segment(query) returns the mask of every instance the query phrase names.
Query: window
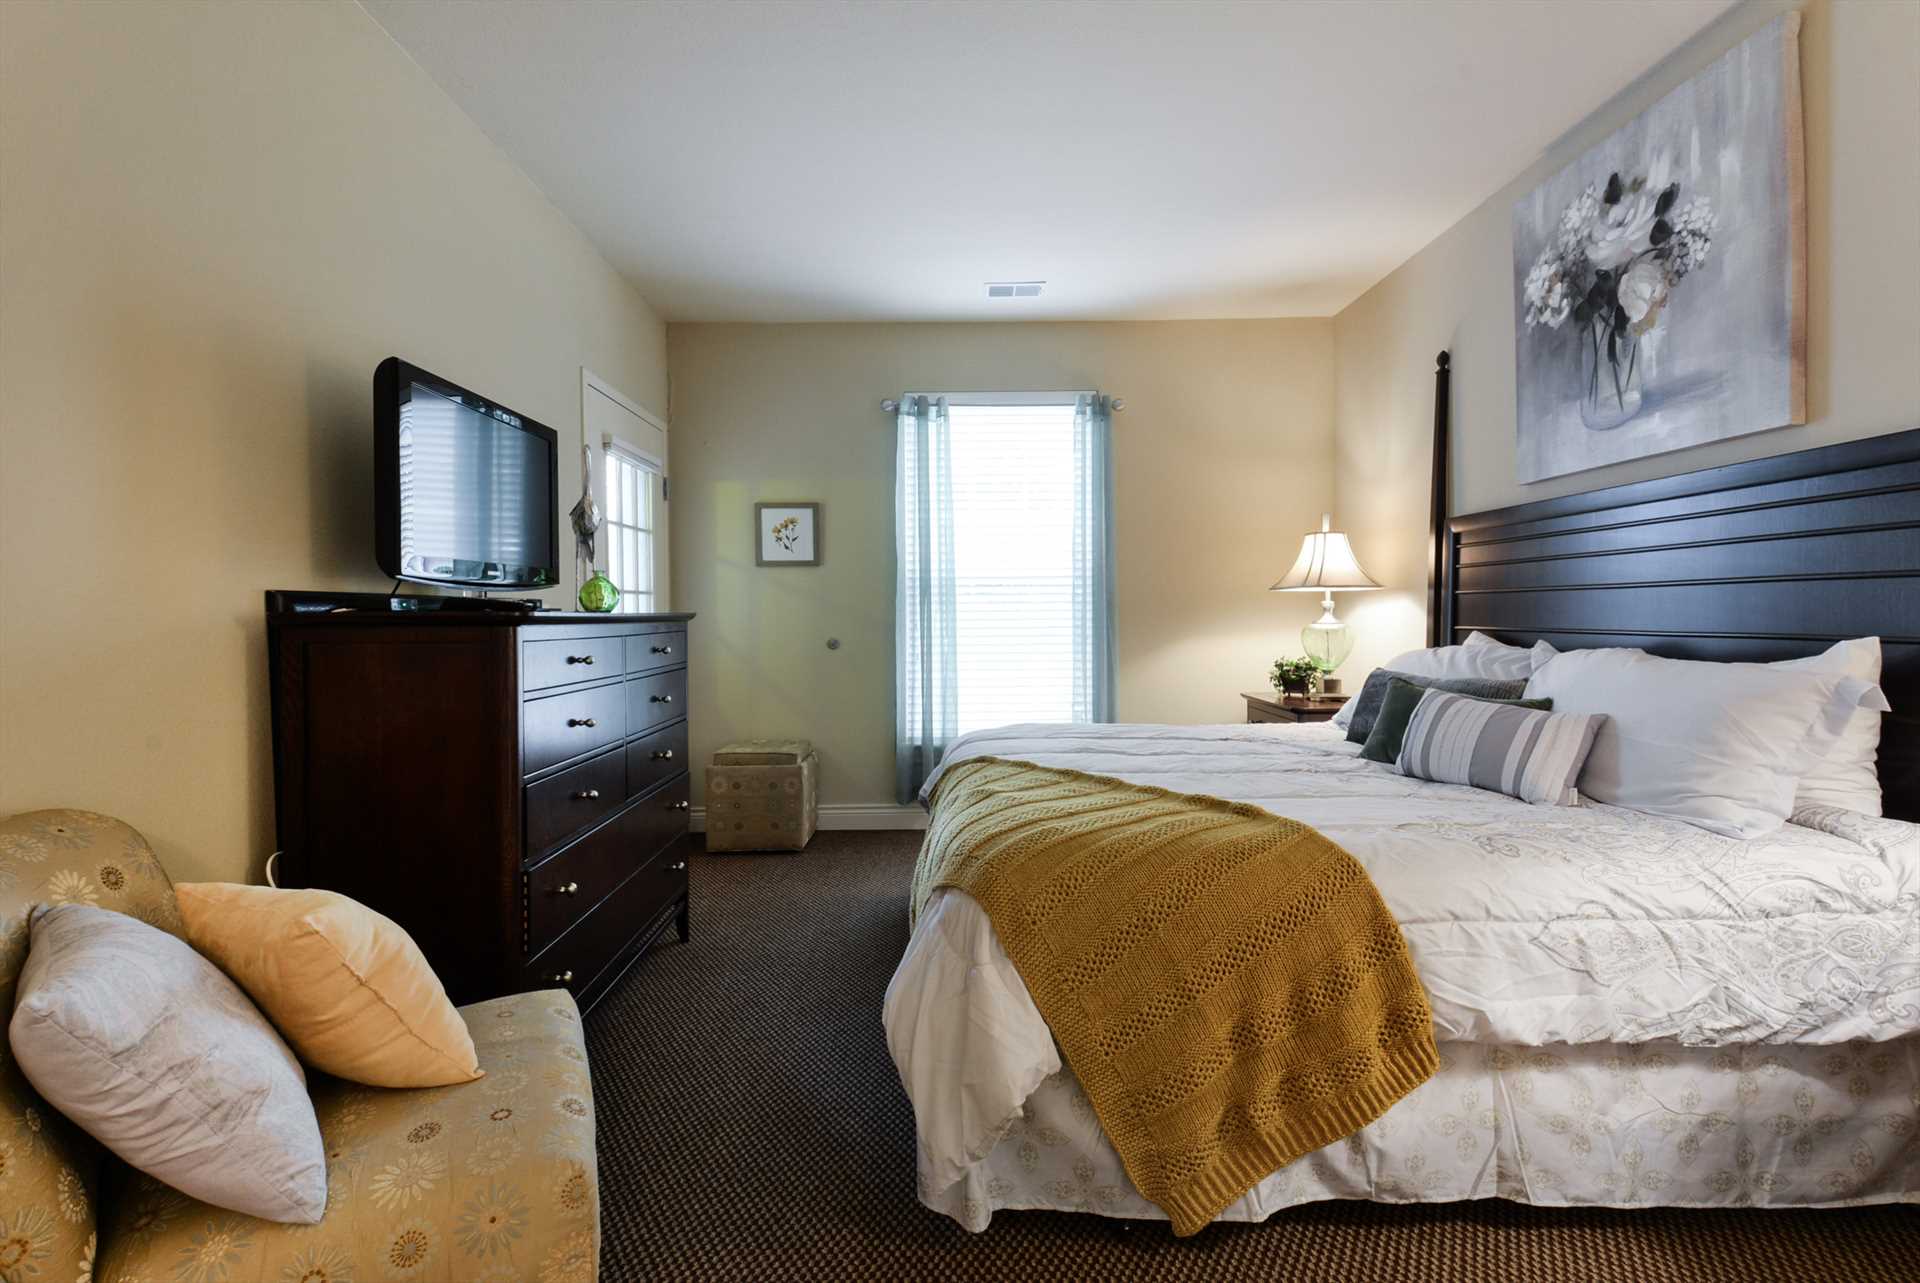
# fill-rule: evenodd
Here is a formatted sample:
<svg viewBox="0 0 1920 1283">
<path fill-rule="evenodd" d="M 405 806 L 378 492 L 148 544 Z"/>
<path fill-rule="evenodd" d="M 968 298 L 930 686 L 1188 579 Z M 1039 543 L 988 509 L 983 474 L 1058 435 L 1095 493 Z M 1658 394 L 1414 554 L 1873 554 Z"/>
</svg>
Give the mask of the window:
<svg viewBox="0 0 1920 1283">
<path fill-rule="evenodd" d="M 897 747 L 899 799 L 909 801 L 953 739 L 964 733 L 1017 722 L 1100 722 L 1113 716 L 1107 480 L 1108 402 L 1095 393 L 907 397 L 900 403 L 897 449 Z"/>
<path fill-rule="evenodd" d="M 621 593 L 617 609 L 627 613 L 669 610 L 671 601 L 668 554 L 669 434 L 667 424 L 582 366 L 581 393 L 583 442 L 600 444 L 597 493 L 604 520 L 596 553 L 599 564 Z"/>
<path fill-rule="evenodd" d="M 1074 405 L 957 405 L 951 405 L 953 559 L 959 733 L 1022 721 L 1071 722 L 1092 720 L 1087 692 L 1074 683 Z"/>
<path fill-rule="evenodd" d="M 654 570 L 658 472 L 645 461 L 610 442 L 605 451 L 606 519 L 604 529 L 607 546 L 608 576 L 619 589 L 621 613 L 648 613 L 655 608 Z"/>
</svg>

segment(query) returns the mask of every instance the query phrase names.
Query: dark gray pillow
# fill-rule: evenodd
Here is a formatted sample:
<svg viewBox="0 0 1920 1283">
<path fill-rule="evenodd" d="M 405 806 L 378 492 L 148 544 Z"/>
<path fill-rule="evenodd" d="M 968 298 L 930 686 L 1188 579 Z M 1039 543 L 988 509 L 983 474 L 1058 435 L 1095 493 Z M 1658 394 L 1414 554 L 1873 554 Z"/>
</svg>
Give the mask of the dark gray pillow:
<svg viewBox="0 0 1920 1283">
<path fill-rule="evenodd" d="M 1517 700 L 1524 696 L 1528 681 L 1523 679 L 1459 678 L 1436 678 L 1376 668 L 1368 677 L 1362 689 L 1352 702 L 1354 711 L 1345 736 L 1349 742 L 1364 744 L 1378 716 L 1390 682 L 1397 679 L 1423 689 L 1433 689 L 1480 699 Z"/>
<path fill-rule="evenodd" d="M 1418 687 L 1398 677 L 1389 681 L 1387 693 L 1381 705 L 1373 727 L 1361 750 L 1364 759 L 1391 765 L 1398 761 L 1407 728 L 1418 706 L 1428 693 L 1426 688 Z M 1551 712 L 1552 699 L 1520 700 L 1480 700 L 1484 702 Z"/>
</svg>

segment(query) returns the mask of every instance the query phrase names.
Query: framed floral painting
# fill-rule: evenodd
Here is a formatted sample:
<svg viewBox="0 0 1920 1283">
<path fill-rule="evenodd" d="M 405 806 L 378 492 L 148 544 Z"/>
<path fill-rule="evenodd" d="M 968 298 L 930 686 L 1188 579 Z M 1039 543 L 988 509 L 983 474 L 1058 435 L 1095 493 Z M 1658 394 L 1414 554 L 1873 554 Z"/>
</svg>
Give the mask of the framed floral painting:
<svg viewBox="0 0 1920 1283">
<path fill-rule="evenodd" d="M 820 564 L 819 502 L 767 502 L 755 504 L 756 564 L 762 566 L 816 566 Z"/>
<path fill-rule="evenodd" d="M 1799 14 L 1789 13 L 1772 22 L 1514 204 L 1513 243 L 1516 308 L 1517 474 L 1526 483 L 1806 421 L 1806 247 L 1803 139 L 1798 50 Z"/>
</svg>

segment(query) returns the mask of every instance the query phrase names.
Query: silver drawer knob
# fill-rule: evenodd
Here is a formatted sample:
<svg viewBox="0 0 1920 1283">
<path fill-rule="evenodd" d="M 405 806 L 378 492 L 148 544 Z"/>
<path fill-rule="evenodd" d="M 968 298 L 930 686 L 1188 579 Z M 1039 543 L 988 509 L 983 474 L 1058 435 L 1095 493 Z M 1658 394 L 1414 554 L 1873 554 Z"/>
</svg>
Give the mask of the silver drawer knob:
<svg viewBox="0 0 1920 1283">
<path fill-rule="evenodd" d="M 590 655 L 579 655 L 581 656 L 570 655 L 565 658 L 568 665 L 573 665 L 577 664 L 590 666 L 594 664 L 594 656 Z"/>
<path fill-rule="evenodd" d="M 571 795 L 574 800 L 598 800 L 601 796 L 601 792 L 596 788 L 589 788 L 589 789 L 577 791 Z"/>
<path fill-rule="evenodd" d="M 563 985 L 568 985 L 572 983 L 575 974 L 569 969 L 555 973 L 550 973 L 546 978 L 548 982 Z"/>
<path fill-rule="evenodd" d="M 686 800 L 682 800 L 671 803 L 668 809 L 675 811 L 685 811 L 690 809 L 690 802 Z"/>
<path fill-rule="evenodd" d="M 669 704 L 673 702 L 673 697 L 670 695 L 665 695 L 655 694 L 650 697 L 651 702 Z"/>
<path fill-rule="evenodd" d="M 653 654 L 669 655 L 673 653 L 673 648 L 669 645 L 662 646 L 657 645 L 650 648 Z"/>
<path fill-rule="evenodd" d="M 652 760 L 672 760 L 675 755 L 673 749 L 666 749 L 664 750 L 656 750 L 651 754 Z"/>
<path fill-rule="evenodd" d="M 579 893 L 579 884 L 575 881 L 570 881 L 555 888 L 556 894 L 567 895 L 574 895 Z"/>
<path fill-rule="evenodd" d="M 596 727 L 597 723 L 594 718 L 569 718 L 566 725 L 570 728 L 576 727 L 591 728 Z"/>
<path fill-rule="evenodd" d="M 685 860 L 674 863 L 670 868 L 674 871 L 686 870 L 687 865 Z"/>
</svg>

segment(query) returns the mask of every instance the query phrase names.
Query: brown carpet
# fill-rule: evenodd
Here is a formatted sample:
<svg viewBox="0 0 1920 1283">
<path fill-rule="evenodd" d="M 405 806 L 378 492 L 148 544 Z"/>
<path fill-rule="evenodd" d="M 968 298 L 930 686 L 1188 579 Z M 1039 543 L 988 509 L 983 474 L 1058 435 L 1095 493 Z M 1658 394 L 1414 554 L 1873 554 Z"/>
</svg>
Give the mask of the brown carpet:
<svg viewBox="0 0 1920 1283">
<path fill-rule="evenodd" d="M 603 1280 L 1097 1280 L 1122 1278 L 1304 1280 L 1543 1280 L 1559 1283 L 1914 1279 L 1920 1256 L 1920 1216 L 1911 1208 L 1793 1211 L 1545 1210 L 1497 1200 L 1437 1205 L 1317 1203 L 1283 1211 L 1262 1225 L 1216 1225 L 1180 1241 L 1160 1222 L 1120 1222 L 1066 1213 L 998 1212 L 988 1232 L 974 1236 L 915 1202 L 912 1114 L 887 1053 L 878 1013 L 883 992 L 904 946 L 906 894 L 918 833 L 821 833 L 804 855 L 692 856 L 692 944 L 665 944 L 635 967 L 586 1022 L 598 1117 L 604 1237 Z"/>
</svg>

